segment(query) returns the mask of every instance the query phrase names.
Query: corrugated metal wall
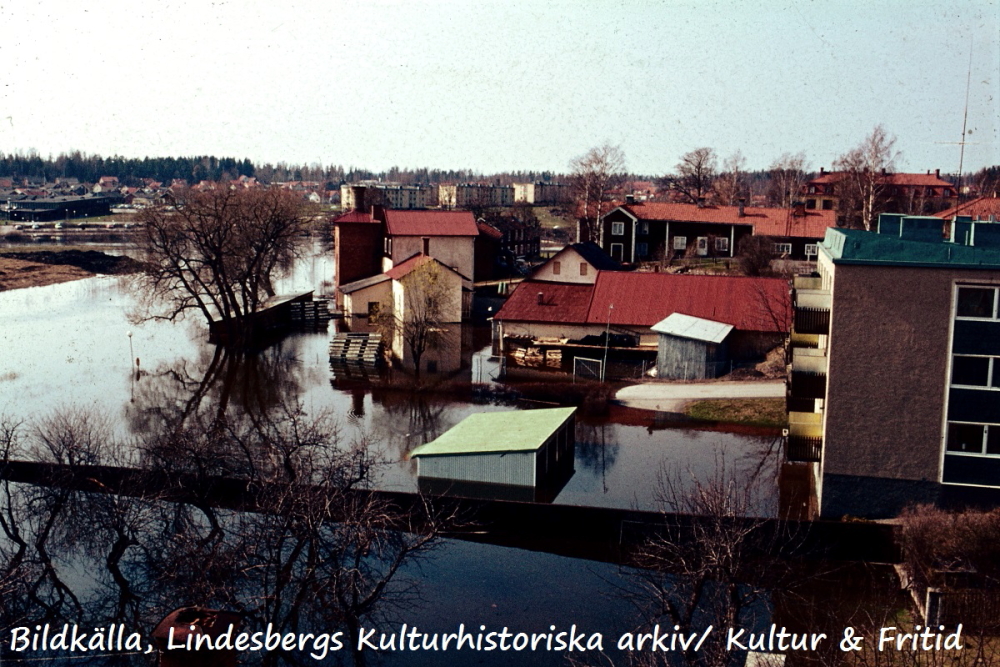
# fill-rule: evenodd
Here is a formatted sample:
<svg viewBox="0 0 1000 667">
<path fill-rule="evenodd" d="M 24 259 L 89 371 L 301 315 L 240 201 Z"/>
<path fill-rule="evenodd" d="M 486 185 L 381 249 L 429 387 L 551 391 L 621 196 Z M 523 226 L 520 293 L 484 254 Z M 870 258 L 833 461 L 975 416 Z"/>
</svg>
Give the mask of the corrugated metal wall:
<svg viewBox="0 0 1000 667">
<path fill-rule="evenodd" d="M 535 482 L 535 472 L 534 467 L 536 451 L 442 456 L 419 456 L 418 476 L 524 486 L 533 486 Z"/>
</svg>

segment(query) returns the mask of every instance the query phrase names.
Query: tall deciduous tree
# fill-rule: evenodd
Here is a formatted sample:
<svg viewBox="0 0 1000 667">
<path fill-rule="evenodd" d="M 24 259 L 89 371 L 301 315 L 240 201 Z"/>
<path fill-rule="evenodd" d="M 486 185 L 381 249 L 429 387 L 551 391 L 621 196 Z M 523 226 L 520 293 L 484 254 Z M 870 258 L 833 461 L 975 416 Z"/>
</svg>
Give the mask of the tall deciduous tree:
<svg viewBox="0 0 1000 667">
<path fill-rule="evenodd" d="M 251 335 L 254 317 L 267 297 L 274 295 L 272 280 L 289 267 L 295 254 L 294 240 L 301 230 L 306 214 L 305 204 L 298 194 L 282 190 L 239 190 L 221 187 L 203 192 L 188 191 L 180 196 L 173 207 L 163 206 L 142 211 L 139 219 L 143 226 L 138 244 L 147 268 L 138 278 L 138 288 L 151 298 L 146 317 L 171 320 L 189 311 L 198 311 L 210 322 L 219 322 L 229 339 L 234 342 L 248 341 Z"/>
<path fill-rule="evenodd" d="M 715 181 L 714 187 L 720 203 L 730 206 L 736 205 L 741 198 L 748 198 L 749 192 L 749 187 L 746 169 L 746 160 L 741 151 L 737 151 L 724 161 L 722 172 Z"/>
<path fill-rule="evenodd" d="M 620 187 L 625 177 L 625 156 L 620 146 L 604 145 L 593 148 L 584 155 L 571 161 L 571 182 L 578 207 L 579 241 L 600 241 L 600 223 L 602 216 L 610 210 L 613 191 Z"/>
<path fill-rule="evenodd" d="M 769 180 L 768 195 L 769 202 L 773 205 L 788 209 L 800 195 L 806 179 L 806 158 L 804 152 L 793 154 L 785 152 L 771 164 L 768 171 Z"/>
<path fill-rule="evenodd" d="M 708 195 L 711 190 L 717 171 L 717 156 L 714 150 L 708 147 L 701 147 L 684 154 L 675 167 L 675 174 L 664 179 L 664 185 L 680 194 L 691 203 L 697 203 Z"/>
<path fill-rule="evenodd" d="M 895 163 L 900 154 L 895 148 L 896 138 L 887 132 L 881 123 L 857 146 L 841 156 L 834 163 L 834 168 L 844 173 L 836 186 L 841 211 L 848 223 L 870 230 L 888 191 L 888 180 L 885 176 L 895 169 Z"/>
</svg>

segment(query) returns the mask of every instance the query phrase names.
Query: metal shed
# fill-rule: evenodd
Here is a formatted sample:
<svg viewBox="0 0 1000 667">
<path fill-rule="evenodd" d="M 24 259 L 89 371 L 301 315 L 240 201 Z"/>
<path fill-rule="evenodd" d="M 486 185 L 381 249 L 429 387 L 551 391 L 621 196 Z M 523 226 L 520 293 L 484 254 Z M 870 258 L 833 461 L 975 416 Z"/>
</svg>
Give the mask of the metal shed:
<svg viewBox="0 0 1000 667">
<path fill-rule="evenodd" d="M 572 470 L 575 439 L 575 407 L 521 411 L 482 413 L 471 415 L 435 440 L 414 449 L 409 456 L 418 460 L 418 477 L 526 487 L 542 486 L 554 475 L 562 474 L 567 466 Z"/>
<path fill-rule="evenodd" d="M 657 374 L 660 378 L 690 380 L 713 378 L 723 374 L 728 367 L 728 348 L 727 339 L 734 328 L 732 325 L 678 313 L 673 313 L 650 328 L 658 334 Z"/>
</svg>

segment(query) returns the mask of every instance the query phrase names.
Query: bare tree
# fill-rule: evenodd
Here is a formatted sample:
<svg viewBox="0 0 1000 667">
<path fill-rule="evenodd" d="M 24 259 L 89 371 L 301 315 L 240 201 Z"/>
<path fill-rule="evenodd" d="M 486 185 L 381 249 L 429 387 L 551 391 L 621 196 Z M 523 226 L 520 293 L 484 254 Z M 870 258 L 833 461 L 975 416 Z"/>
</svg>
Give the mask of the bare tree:
<svg viewBox="0 0 1000 667">
<path fill-rule="evenodd" d="M 882 125 L 877 125 L 870 134 L 857 146 L 841 156 L 834 163 L 834 168 L 844 173 L 837 184 L 840 207 L 848 223 L 857 225 L 866 230 L 870 229 L 885 200 L 889 184 L 886 176 L 894 170 L 896 161 L 900 154 L 895 148 L 896 138 L 887 132 Z"/>
<path fill-rule="evenodd" d="M 746 168 L 746 159 L 739 150 L 724 160 L 722 171 L 713 186 L 720 203 L 731 206 L 736 205 L 739 199 L 748 197 L 749 189 Z"/>
<path fill-rule="evenodd" d="M 299 194 L 279 189 L 245 190 L 220 187 L 202 192 L 189 191 L 180 195 L 175 206 L 146 209 L 140 215 L 142 230 L 138 245 L 147 269 L 137 276 L 136 288 L 150 298 L 145 302 L 149 309 L 143 316 L 149 318 L 174 319 L 189 311 L 198 311 L 210 322 L 219 322 L 230 341 L 246 341 L 250 336 L 255 314 L 267 297 L 275 295 L 271 279 L 289 267 L 294 255 L 294 239 L 299 233 L 305 218 L 305 206 Z"/>
<path fill-rule="evenodd" d="M 391 342 L 393 349 L 401 360 L 407 351 L 413 361 L 415 378 L 420 379 L 422 358 L 430 351 L 440 349 L 447 339 L 445 324 L 461 320 L 461 288 L 453 282 L 449 284 L 446 274 L 447 269 L 435 260 L 428 260 L 400 279 L 401 286 L 394 286 L 393 304 L 383 304 L 376 325 Z"/>
<path fill-rule="evenodd" d="M 600 242 L 600 228 L 602 216 L 610 210 L 613 192 L 622 186 L 625 176 L 625 157 L 621 147 L 607 144 L 593 148 L 584 155 L 571 161 L 571 182 L 575 199 L 578 205 L 579 241 L 587 241 Z"/>
<path fill-rule="evenodd" d="M 741 238 L 737 247 L 737 255 L 741 271 L 747 276 L 767 276 L 771 274 L 771 262 L 774 257 L 774 242 L 771 237 L 747 235 Z"/>
<path fill-rule="evenodd" d="M 691 203 L 696 203 L 708 196 L 716 176 L 717 166 L 717 156 L 713 149 L 706 147 L 701 147 L 684 154 L 675 167 L 676 174 L 663 179 L 663 185 L 679 193 Z"/>
<path fill-rule="evenodd" d="M 806 180 L 806 158 L 804 152 L 793 154 L 785 152 L 771 164 L 768 171 L 769 176 L 768 199 L 771 204 L 785 208 L 790 208 L 792 204 L 800 195 Z"/>
</svg>

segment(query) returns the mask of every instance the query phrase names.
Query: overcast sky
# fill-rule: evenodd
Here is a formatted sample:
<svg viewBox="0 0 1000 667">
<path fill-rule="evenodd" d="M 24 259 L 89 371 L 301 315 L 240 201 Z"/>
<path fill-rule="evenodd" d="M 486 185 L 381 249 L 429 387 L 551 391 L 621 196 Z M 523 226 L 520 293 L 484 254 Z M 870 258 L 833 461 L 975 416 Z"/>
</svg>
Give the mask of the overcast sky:
<svg viewBox="0 0 1000 667">
<path fill-rule="evenodd" d="M 1000 0 L 953 2 L 823 0 L 815 2 L 542 1 L 190 2 L 0 1 L 0 152 L 35 150 L 44 156 L 74 149 L 109 156 L 217 155 L 271 162 L 339 164 L 381 170 L 394 165 L 498 171 L 524 169 L 567 171 L 569 160 L 604 142 L 621 145 L 630 171 L 655 175 L 670 171 L 684 151 L 710 145 L 723 157 L 740 150 L 751 168 L 766 168 L 780 153 L 805 151 L 811 169 L 826 166 L 882 123 L 898 140 L 901 170 L 958 169 L 961 134 L 971 47 L 972 69 L 965 168 L 971 170 L 1000 162 Z"/>
</svg>

